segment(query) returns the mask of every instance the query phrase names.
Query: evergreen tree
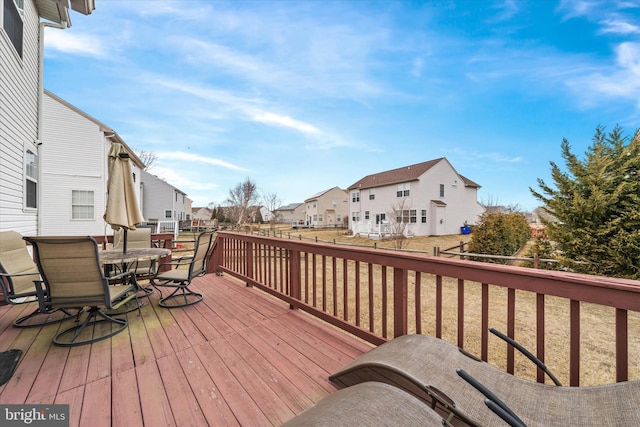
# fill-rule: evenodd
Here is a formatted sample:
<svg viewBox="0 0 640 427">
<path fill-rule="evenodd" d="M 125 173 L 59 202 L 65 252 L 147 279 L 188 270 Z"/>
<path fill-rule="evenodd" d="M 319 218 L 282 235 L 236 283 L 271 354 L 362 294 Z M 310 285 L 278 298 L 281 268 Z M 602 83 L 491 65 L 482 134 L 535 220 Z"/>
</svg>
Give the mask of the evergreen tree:
<svg viewBox="0 0 640 427">
<path fill-rule="evenodd" d="M 542 179 L 537 179 L 540 191 L 529 188 L 533 195 L 544 204 L 544 208 L 556 219 L 543 219 L 549 238 L 556 243 L 561 255 L 559 261 L 565 267 L 574 271 L 599 275 L 640 279 L 640 182 L 640 129 L 630 141 L 622 135 L 622 128 L 618 126 L 607 135 L 602 127 L 598 127 L 584 158 L 580 159 L 571 152 L 571 146 L 565 138 L 561 144 L 562 156 L 565 162 L 564 170 L 551 161 L 551 176 L 556 186 L 547 185 Z"/>
</svg>

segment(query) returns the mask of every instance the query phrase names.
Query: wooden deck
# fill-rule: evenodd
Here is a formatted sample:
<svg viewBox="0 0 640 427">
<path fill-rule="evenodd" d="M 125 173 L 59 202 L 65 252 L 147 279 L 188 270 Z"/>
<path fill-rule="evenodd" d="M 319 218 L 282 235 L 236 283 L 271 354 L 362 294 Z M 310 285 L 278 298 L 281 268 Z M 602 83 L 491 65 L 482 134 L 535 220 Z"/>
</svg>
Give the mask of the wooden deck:
<svg viewBox="0 0 640 427">
<path fill-rule="evenodd" d="M 15 318 L 34 309 L 31 304 L 0 306 L 0 352 L 15 347 L 23 350 L 23 355 L 15 373 L 8 383 L 0 387 L 0 404 L 38 404 L 65 403 L 70 405 L 70 426 L 162 426 L 279 425 L 336 390 L 326 377 L 372 346 L 296 310 L 290 310 L 287 304 L 231 278 L 210 274 L 194 281 L 193 286 L 205 295 L 204 301 L 191 307 L 176 309 L 159 308 L 157 292 L 146 300 L 140 317 L 137 311 L 128 314 L 129 328 L 108 340 L 69 349 L 53 346 L 52 339 L 61 326 L 66 328 L 73 320 L 44 327 L 16 328 L 10 325 Z"/>
</svg>

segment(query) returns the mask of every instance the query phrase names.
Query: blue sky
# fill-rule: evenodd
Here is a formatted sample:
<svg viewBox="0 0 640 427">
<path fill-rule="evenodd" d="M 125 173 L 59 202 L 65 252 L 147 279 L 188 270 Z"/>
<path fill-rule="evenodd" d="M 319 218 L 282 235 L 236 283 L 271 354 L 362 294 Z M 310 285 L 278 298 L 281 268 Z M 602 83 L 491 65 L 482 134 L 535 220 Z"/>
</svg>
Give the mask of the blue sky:
<svg viewBox="0 0 640 427">
<path fill-rule="evenodd" d="M 366 175 L 445 156 L 458 172 L 481 185 L 478 200 L 533 209 L 538 205 L 528 187 L 538 188 L 537 177 L 549 181 L 550 161 L 562 164 L 560 145 L 564 137 L 581 157 L 599 125 L 611 130 L 618 123 L 630 137 L 640 125 L 640 1 L 542 1 L 352 1 L 288 0 L 277 1 L 137 0 L 96 0 L 96 9 L 88 18 L 73 12 L 70 30 L 45 29 L 45 88 L 116 130 L 133 149 L 153 152 L 159 157 L 150 171 L 188 194 L 195 206 L 224 202 L 230 189 L 249 176 L 264 193 L 276 193 L 284 204 L 298 202 L 337 185 L 344 189 Z"/>
</svg>

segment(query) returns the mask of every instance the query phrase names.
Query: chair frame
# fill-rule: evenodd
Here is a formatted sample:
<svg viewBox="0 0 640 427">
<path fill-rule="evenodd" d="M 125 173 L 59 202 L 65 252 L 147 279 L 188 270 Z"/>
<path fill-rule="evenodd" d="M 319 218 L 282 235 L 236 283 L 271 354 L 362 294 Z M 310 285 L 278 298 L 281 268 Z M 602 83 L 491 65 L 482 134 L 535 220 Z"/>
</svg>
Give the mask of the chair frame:
<svg viewBox="0 0 640 427">
<path fill-rule="evenodd" d="M 15 280 L 24 277 L 33 277 L 32 283 L 41 279 L 36 264 L 31 257 L 23 240 L 22 235 L 14 231 L 8 231 L 6 232 L 0 232 L 2 239 L 15 239 L 16 243 L 19 240 L 24 246 L 24 257 L 28 257 L 33 263 L 34 272 L 24 273 L 10 273 L 11 269 L 6 261 L 3 265 L 1 253 L 0 256 L 0 285 L 6 302 L 14 305 L 30 303 L 35 301 L 30 300 L 18 302 L 16 299 L 23 298 L 39 297 L 35 283 L 32 288 L 20 292 L 16 292 Z M 55 309 L 43 311 L 39 303 L 37 308 L 29 314 L 19 317 L 13 321 L 13 325 L 20 328 L 37 327 L 58 323 L 68 319 L 76 317 L 78 313 L 72 313 L 65 309 Z M 31 319 L 39 315 L 48 316 L 44 320 L 37 322 L 27 322 Z M 63 317 L 56 319 L 49 319 L 49 316 L 58 311 L 64 313 Z M 45 291 L 41 297 L 46 299 L 48 296 Z"/>
<path fill-rule="evenodd" d="M 105 307 L 110 310 L 116 310 L 134 298 L 140 315 L 140 306 L 137 294 L 139 287 L 134 273 L 130 271 L 111 277 L 106 277 L 100 265 L 97 242 L 91 236 L 81 237 L 73 237 L 24 237 L 34 246 L 34 253 L 42 280 L 35 283 L 40 303 L 40 310 L 51 310 L 57 306 L 66 307 L 77 304 L 89 307 L 87 315 L 82 323 L 59 332 L 52 341 L 55 345 L 68 347 L 88 344 L 109 338 L 125 330 L 128 326 L 128 320 L 114 317 L 105 313 L 100 307 Z M 68 284 L 59 281 L 59 277 L 55 277 L 54 282 L 50 279 L 57 274 L 48 274 L 52 272 L 45 266 L 46 256 L 44 258 L 42 247 L 49 244 L 58 245 L 89 244 L 86 242 L 92 242 L 95 259 L 95 270 L 90 272 L 93 276 L 89 280 L 97 277 L 98 287 L 102 289 L 102 294 L 90 294 L 74 296 L 73 298 L 66 296 L 59 299 L 53 289 L 58 286 Z M 87 339 L 78 339 L 84 330 L 101 322 L 108 322 L 118 326 L 107 333 Z M 94 263 L 90 262 L 92 269 Z M 48 294 L 48 298 L 43 297 Z"/>
<path fill-rule="evenodd" d="M 182 257 L 167 263 L 163 263 L 158 266 L 159 273 L 152 277 L 150 282 L 153 287 L 158 290 L 160 295 L 159 306 L 167 308 L 172 308 L 183 307 L 195 304 L 203 300 L 203 295 L 190 289 L 189 286 L 193 278 L 206 274 L 211 247 L 213 240 L 213 232 L 205 232 L 199 234 L 195 242 L 194 252 L 193 256 L 188 256 Z M 162 296 L 161 287 L 175 288 L 172 293 L 165 297 Z M 175 268 L 165 272 L 160 272 L 163 266 L 167 266 L 167 264 Z M 188 267 L 188 271 L 184 273 L 185 267 Z M 168 302 L 176 302 L 174 305 Z M 182 270 L 179 274 L 176 272 Z"/>
</svg>

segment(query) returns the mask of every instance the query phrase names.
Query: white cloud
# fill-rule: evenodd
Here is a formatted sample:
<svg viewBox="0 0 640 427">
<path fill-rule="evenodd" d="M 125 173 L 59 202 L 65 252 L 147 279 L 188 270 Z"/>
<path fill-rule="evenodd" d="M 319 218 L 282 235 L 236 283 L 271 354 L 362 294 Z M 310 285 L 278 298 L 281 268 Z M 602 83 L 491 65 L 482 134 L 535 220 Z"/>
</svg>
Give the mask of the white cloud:
<svg viewBox="0 0 640 427">
<path fill-rule="evenodd" d="M 609 19 L 602 22 L 603 27 L 600 31 L 601 34 L 609 33 L 622 34 L 640 34 L 640 27 L 631 23 L 625 21 Z"/>
<path fill-rule="evenodd" d="M 247 169 L 227 162 L 223 160 L 190 153 L 183 152 L 177 151 L 179 152 L 163 152 L 157 153 L 158 159 L 164 159 L 173 161 L 177 160 L 186 162 L 201 163 L 209 165 L 218 166 L 228 169 L 238 171 L 247 171 Z"/>
<path fill-rule="evenodd" d="M 45 34 L 45 46 L 47 50 L 52 50 L 70 54 L 95 57 L 103 57 L 108 56 L 100 38 L 84 34 L 80 34 L 74 33 L 68 30 L 58 30 L 46 29 Z"/>
<path fill-rule="evenodd" d="M 274 125 L 293 129 L 305 134 L 317 135 L 321 133 L 319 129 L 312 125 L 294 119 L 290 117 L 268 112 L 260 112 L 253 115 L 252 119 L 257 122 L 269 125 Z"/>
</svg>

